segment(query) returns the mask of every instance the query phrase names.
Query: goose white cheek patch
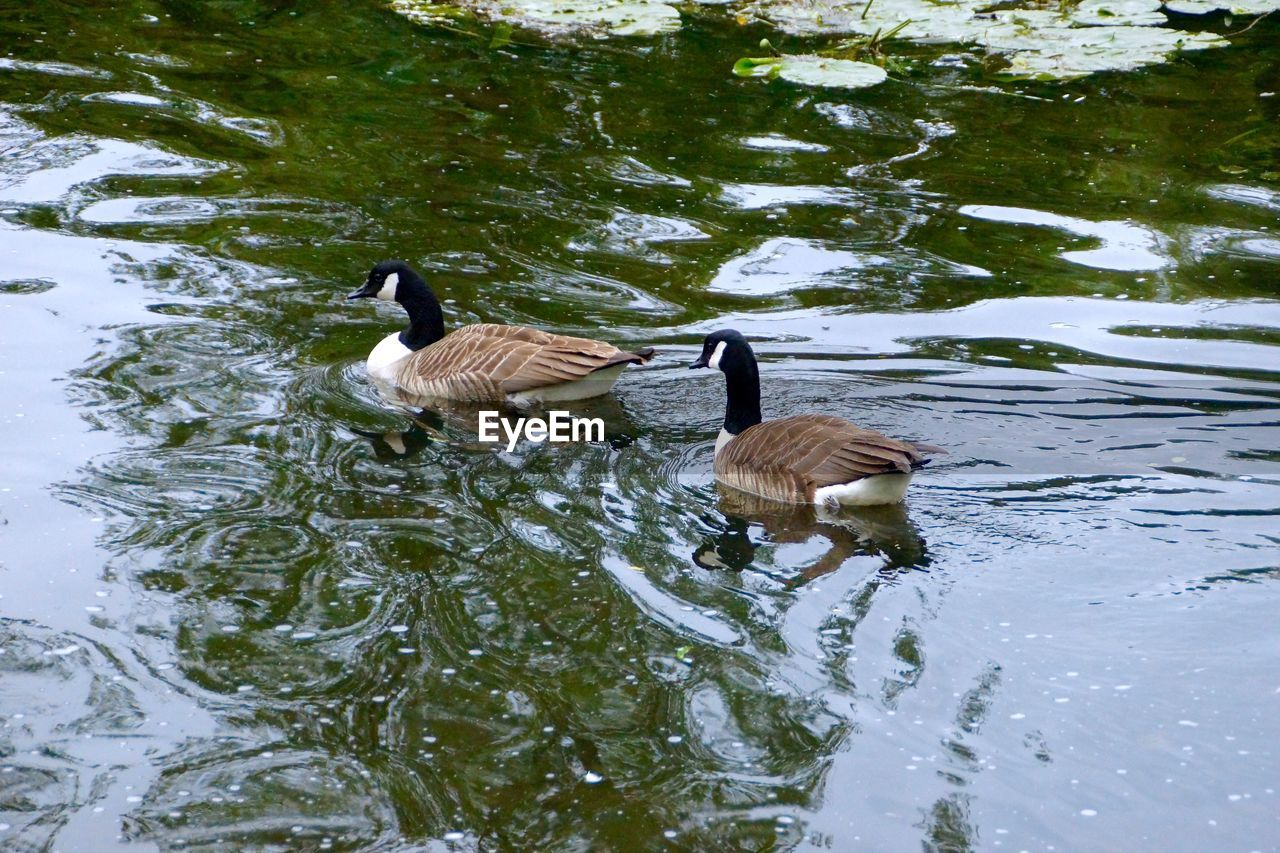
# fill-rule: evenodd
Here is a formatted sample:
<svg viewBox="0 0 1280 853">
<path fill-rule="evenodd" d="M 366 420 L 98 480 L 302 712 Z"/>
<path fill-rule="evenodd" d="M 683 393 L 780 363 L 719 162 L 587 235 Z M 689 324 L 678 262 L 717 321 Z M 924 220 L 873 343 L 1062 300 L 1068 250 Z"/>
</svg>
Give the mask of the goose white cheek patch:
<svg viewBox="0 0 1280 853">
<path fill-rule="evenodd" d="M 722 341 L 717 344 L 717 346 L 708 362 L 708 366 L 713 369 L 719 369 L 721 358 L 726 347 L 726 341 Z"/>
<path fill-rule="evenodd" d="M 376 295 L 379 300 L 393 301 L 396 299 L 396 295 L 399 276 L 398 273 L 392 273 L 386 276 L 382 287 Z"/>
</svg>

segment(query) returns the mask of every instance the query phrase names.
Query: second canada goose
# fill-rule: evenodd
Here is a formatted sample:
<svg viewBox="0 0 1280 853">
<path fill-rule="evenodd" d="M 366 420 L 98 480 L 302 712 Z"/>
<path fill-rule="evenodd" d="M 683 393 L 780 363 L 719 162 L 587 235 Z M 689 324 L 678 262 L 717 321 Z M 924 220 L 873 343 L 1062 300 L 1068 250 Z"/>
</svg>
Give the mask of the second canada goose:
<svg viewBox="0 0 1280 853">
<path fill-rule="evenodd" d="M 370 374 L 417 396 L 477 402 L 503 400 L 518 404 L 586 399 L 607 393 L 628 364 L 646 364 L 655 352 L 648 347 L 629 352 L 601 341 L 552 334 L 526 327 L 494 324 L 470 324 L 445 335 L 441 304 L 425 281 L 404 261 L 383 261 L 372 269 L 364 285 L 347 299 L 372 298 L 398 302 L 409 315 L 409 328 L 385 337 L 371 352 L 366 363 Z"/>
<path fill-rule="evenodd" d="M 724 423 L 716 443 L 714 467 L 716 478 L 726 485 L 765 498 L 782 502 L 860 506 L 891 504 L 902 501 L 913 472 L 929 462 L 925 452 L 942 452 L 940 448 L 893 439 L 835 416 L 806 414 L 761 421 L 759 373 L 755 356 L 747 340 L 736 330 L 722 330 L 706 336 L 701 356 L 689 368 L 714 367 L 725 373 L 728 399 Z"/>
</svg>

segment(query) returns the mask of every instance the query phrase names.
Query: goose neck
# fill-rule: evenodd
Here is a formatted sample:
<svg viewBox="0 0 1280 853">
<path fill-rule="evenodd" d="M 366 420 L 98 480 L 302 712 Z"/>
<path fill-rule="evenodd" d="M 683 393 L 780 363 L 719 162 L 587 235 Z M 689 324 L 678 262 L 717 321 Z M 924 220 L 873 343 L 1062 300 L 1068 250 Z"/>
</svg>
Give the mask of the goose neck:
<svg viewBox="0 0 1280 853">
<path fill-rule="evenodd" d="M 411 350 L 418 350 L 444 338 L 444 327 L 442 310 L 438 300 L 430 290 L 424 287 L 424 293 L 405 294 L 399 300 L 409 316 L 410 326 L 400 334 L 401 342 Z"/>
<path fill-rule="evenodd" d="M 754 359 L 741 363 L 737 363 L 727 366 L 725 372 L 727 387 L 727 401 L 724 430 L 731 435 L 736 435 L 749 427 L 761 422 L 760 391 L 758 369 Z"/>
</svg>

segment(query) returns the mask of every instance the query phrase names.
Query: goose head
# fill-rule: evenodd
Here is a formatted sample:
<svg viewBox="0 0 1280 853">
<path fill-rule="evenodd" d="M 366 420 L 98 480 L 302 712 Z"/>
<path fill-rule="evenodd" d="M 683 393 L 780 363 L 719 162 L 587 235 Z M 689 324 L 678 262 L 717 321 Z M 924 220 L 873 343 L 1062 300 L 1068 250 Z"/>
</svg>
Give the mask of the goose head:
<svg viewBox="0 0 1280 853">
<path fill-rule="evenodd" d="M 373 267 L 362 287 L 348 295 L 347 299 L 375 298 L 386 301 L 404 302 L 416 296 L 420 297 L 431 292 L 425 282 L 406 262 L 397 260 L 387 260 L 379 263 Z"/>
<path fill-rule="evenodd" d="M 727 436 L 733 436 L 747 428 L 761 422 L 759 373 L 754 352 L 745 337 L 736 330 L 727 329 L 711 333 L 704 340 L 703 349 L 698 359 L 689 365 L 690 369 L 708 367 L 722 371 L 725 375 L 727 387 L 727 403 L 723 435 L 718 447 L 723 446 Z"/>
<path fill-rule="evenodd" d="M 711 333 L 704 340 L 702 353 L 697 360 L 689 365 L 689 369 L 706 368 L 718 369 L 727 374 L 735 374 L 753 371 L 756 361 L 753 350 L 744 336 L 736 330 L 727 329 Z"/>
<path fill-rule="evenodd" d="M 399 335 L 399 342 L 412 351 L 420 349 L 444 337 L 443 315 L 439 301 L 427 283 L 405 261 L 387 260 L 374 265 L 361 289 L 347 295 L 348 300 L 370 298 L 399 303 L 409 316 L 411 326 Z"/>
</svg>

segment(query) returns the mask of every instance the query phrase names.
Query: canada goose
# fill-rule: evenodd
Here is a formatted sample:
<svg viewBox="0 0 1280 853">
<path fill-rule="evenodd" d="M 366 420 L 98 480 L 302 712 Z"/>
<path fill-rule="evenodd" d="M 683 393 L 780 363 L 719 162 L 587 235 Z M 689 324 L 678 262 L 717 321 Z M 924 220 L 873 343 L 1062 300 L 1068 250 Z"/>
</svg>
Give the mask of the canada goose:
<svg viewBox="0 0 1280 853">
<path fill-rule="evenodd" d="M 654 349 L 646 347 L 630 353 L 602 341 L 555 335 L 525 327 L 494 324 L 472 324 L 446 335 L 440 303 L 428 285 L 409 265 L 401 261 L 383 261 L 373 268 L 362 288 L 348 295 L 348 299 L 373 298 L 398 302 L 410 316 L 409 328 L 386 337 L 371 351 L 366 364 L 370 374 L 413 395 L 476 402 L 504 399 L 516 404 L 584 399 L 607 393 L 628 364 L 644 364 L 652 358 Z"/>
<path fill-rule="evenodd" d="M 715 367 L 725 373 L 728 399 L 723 427 L 716 441 L 714 468 L 717 479 L 726 485 L 764 498 L 791 503 L 832 504 L 859 506 L 890 504 L 902 501 L 913 471 L 930 462 L 921 452 L 942 452 L 940 448 L 893 439 L 833 416 L 814 414 L 794 415 L 762 423 L 758 366 L 750 345 L 738 331 L 724 330 L 707 335 L 701 355 L 689 368 Z"/>
</svg>

